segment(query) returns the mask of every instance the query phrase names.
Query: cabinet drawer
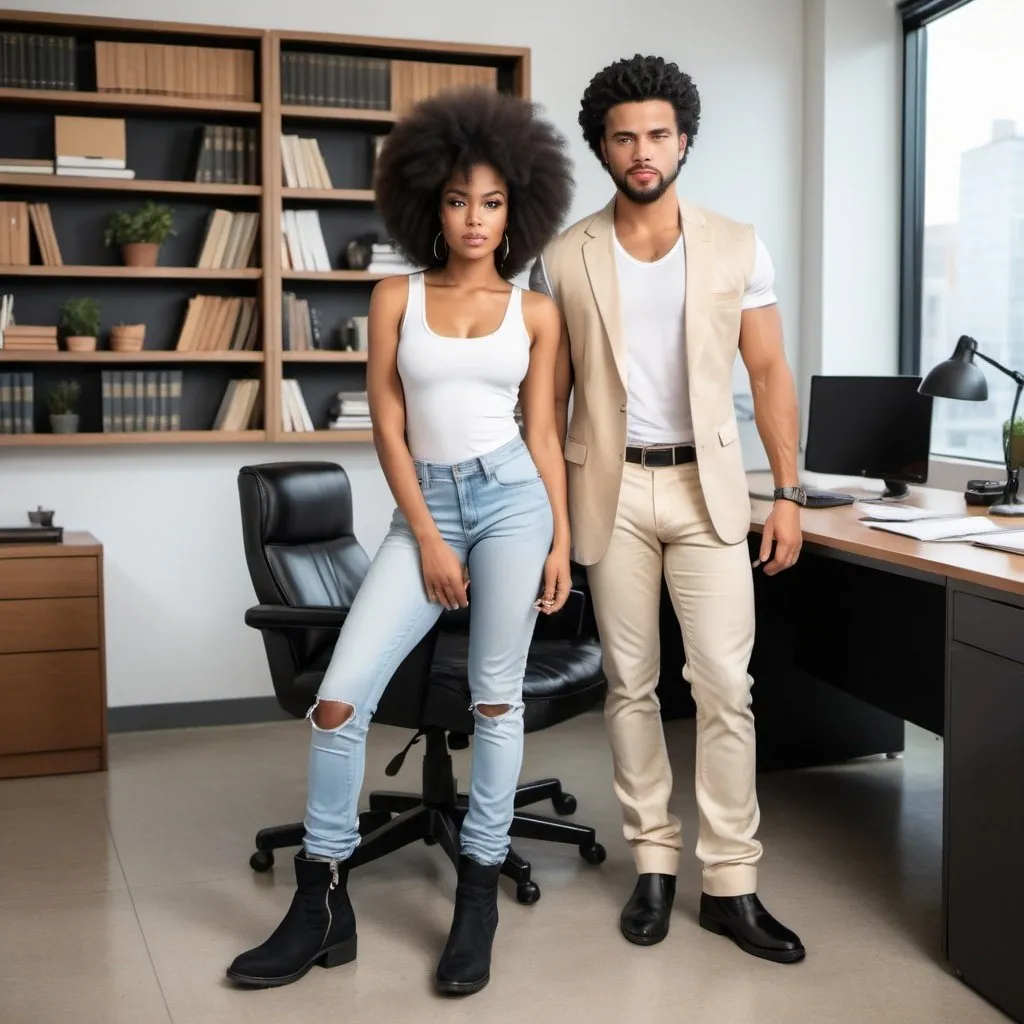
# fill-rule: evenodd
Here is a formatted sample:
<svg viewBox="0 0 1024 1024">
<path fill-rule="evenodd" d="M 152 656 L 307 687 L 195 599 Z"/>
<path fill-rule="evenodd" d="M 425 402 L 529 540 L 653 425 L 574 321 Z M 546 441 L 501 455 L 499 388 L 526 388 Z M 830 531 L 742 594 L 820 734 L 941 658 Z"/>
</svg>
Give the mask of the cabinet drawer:
<svg viewBox="0 0 1024 1024">
<path fill-rule="evenodd" d="M 99 607 L 96 598 L 77 598 L 36 599 L 0 601 L 0 654 L 55 651 L 99 647 Z"/>
<path fill-rule="evenodd" d="M 98 596 L 97 561 L 94 557 L 77 557 L 16 558 L 0 559 L 0 599 L 75 597 Z"/>
<path fill-rule="evenodd" d="M 102 743 L 103 702 L 100 655 L 98 650 L 0 655 L 0 755 L 19 754 L 100 747 Z"/>
<path fill-rule="evenodd" d="M 953 639 L 959 642 L 1019 663 L 1024 663 L 1024 609 L 997 601 L 962 593 L 954 593 L 952 623 Z"/>
</svg>

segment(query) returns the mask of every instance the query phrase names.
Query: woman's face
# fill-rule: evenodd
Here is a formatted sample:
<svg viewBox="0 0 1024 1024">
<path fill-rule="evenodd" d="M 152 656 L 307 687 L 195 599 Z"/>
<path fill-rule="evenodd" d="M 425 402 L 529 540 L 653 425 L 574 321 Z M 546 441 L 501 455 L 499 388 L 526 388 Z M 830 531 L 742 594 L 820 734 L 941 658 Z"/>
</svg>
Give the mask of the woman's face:
<svg viewBox="0 0 1024 1024">
<path fill-rule="evenodd" d="M 472 166 L 466 176 L 455 174 L 442 191 L 440 213 L 444 238 L 449 251 L 467 260 L 475 260 L 492 256 L 497 249 L 499 266 L 505 252 L 504 239 L 508 217 L 508 194 L 507 185 L 501 176 L 486 163 Z"/>
</svg>

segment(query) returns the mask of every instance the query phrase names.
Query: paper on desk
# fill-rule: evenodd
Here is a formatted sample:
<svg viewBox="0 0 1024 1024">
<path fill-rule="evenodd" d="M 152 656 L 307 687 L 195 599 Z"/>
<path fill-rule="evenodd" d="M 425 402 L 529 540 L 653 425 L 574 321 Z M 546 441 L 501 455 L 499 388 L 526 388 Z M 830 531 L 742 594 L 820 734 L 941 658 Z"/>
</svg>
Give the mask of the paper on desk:
<svg viewBox="0 0 1024 1024">
<path fill-rule="evenodd" d="M 1024 554 L 1024 531 L 1007 529 L 1002 529 L 998 534 L 979 538 L 973 541 L 975 546 L 990 548 L 1017 554 Z"/>
<path fill-rule="evenodd" d="M 998 532 L 1001 528 L 990 519 L 983 516 L 961 516 L 893 523 L 869 522 L 865 524 L 873 528 L 902 535 L 923 541 L 951 541 L 970 538 L 978 535 Z"/>
<path fill-rule="evenodd" d="M 861 517 L 865 521 L 888 522 L 902 522 L 931 519 L 964 518 L 953 513 L 940 512 L 905 506 L 890 505 L 873 507 Z"/>
</svg>

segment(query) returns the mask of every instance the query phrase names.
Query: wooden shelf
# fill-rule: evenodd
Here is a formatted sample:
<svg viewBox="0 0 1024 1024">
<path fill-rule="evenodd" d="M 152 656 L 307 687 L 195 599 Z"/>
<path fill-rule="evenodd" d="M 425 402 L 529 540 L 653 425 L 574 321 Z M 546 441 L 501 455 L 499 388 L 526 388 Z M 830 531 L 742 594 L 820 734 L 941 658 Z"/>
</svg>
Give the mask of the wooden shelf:
<svg viewBox="0 0 1024 1024">
<path fill-rule="evenodd" d="M 13 362 L 56 363 L 114 363 L 118 364 L 133 363 L 261 363 L 265 360 L 263 352 L 237 351 L 181 352 L 174 350 L 144 350 L 132 353 L 101 350 L 92 352 L 45 351 L 41 352 L 0 350 L 0 363 Z"/>
<path fill-rule="evenodd" d="M 160 279 L 258 280 L 262 275 L 262 270 L 258 268 L 215 270 L 192 267 L 131 267 L 119 265 L 105 266 L 57 266 L 0 266 L 0 276 L 22 277 L 101 278 Z"/>
<path fill-rule="evenodd" d="M 282 361 L 287 362 L 296 362 L 300 363 L 313 362 L 346 363 L 367 363 L 367 353 L 362 351 L 310 350 L 312 351 L 286 351 L 282 353 Z"/>
<path fill-rule="evenodd" d="M 154 94 L 79 92 L 55 90 L 0 88 L 0 105 L 17 103 L 86 108 L 93 107 L 106 109 L 145 110 L 188 113 L 193 112 L 256 115 L 261 112 L 261 103 L 160 95 Z"/>
<path fill-rule="evenodd" d="M 331 443 L 335 444 L 372 443 L 373 437 L 372 430 L 317 430 L 313 431 L 284 431 L 276 435 L 275 440 L 288 443 Z"/>
<path fill-rule="evenodd" d="M 310 200 L 318 202 L 338 202 L 367 203 L 371 204 L 375 202 L 375 192 L 371 189 L 327 189 L 305 188 L 283 188 L 281 194 L 284 199 Z"/>
<path fill-rule="evenodd" d="M 323 120 L 377 124 L 395 124 L 399 118 L 394 111 L 316 106 L 282 105 L 280 111 L 282 119 Z"/>
<path fill-rule="evenodd" d="M 318 271 L 305 271 L 283 270 L 281 275 L 283 280 L 303 281 L 366 282 L 375 282 L 394 275 L 384 274 L 373 274 L 366 271 L 336 270 L 328 272 Z"/>
<path fill-rule="evenodd" d="M 45 433 L 0 435 L 0 447 L 71 447 L 144 444 L 228 444 L 261 442 L 266 440 L 266 430 L 251 430 L 236 432 L 202 430 L 198 431 L 185 431 L 55 434 Z"/>
<path fill-rule="evenodd" d="M 262 192 L 262 187 L 251 185 L 228 185 L 180 181 L 97 178 L 50 174 L 0 174 L 0 188 L 19 188 L 43 190 L 74 190 L 118 192 L 122 191 L 155 194 L 184 194 L 190 196 L 259 196 Z"/>
</svg>

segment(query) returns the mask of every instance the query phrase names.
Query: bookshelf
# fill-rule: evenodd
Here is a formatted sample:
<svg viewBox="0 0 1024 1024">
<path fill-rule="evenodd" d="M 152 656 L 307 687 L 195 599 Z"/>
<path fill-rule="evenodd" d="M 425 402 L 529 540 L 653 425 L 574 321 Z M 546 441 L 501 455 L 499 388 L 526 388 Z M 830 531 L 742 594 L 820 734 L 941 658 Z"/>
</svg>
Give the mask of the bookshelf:
<svg viewBox="0 0 1024 1024">
<path fill-rule="evenodd" d="M 364 443 L 373 440 L 368 429 L 329 429 L 337 394 L 365 392 L 366 352 L 342 347 L 354 340 L 353 318 L 365 317 L 374 282 L 398 271 L 377 261 L 354 270 L 348 258 L 348 243 L 371 235 L 386 242 L 371 187 L 376 144 L 416 99 L 455 84 L 474 82 L 529 98 L 529 52 L 525 49 L 347 35 L 266 30 L 0 10 L 0 68 L 0 169 L 0 220 L 22 204 L 43 208 L 60 248 L 59 263 L 45 255 L 35 219 L 10 230 L 30 233 L 29 251 L 0 235 L 0 296 L 13 296 L 14 323 L 54 328 L 65 300 L 86 296 L 100 303 L 102 322 L 95 351 L 68 351 L 62 330 L 58 348 L 18 331 L 0 350 L 0 447 L 77 447 L 114 444 Z M 124 160 L 133 177 L 72 176 L 59 161 L 50 173 L 27 173 L 18 161 L 56 161 L 55 126 L 70 117 L 123 120 Z M 114 211 L 134 211 L 150 201 L 172 209 L 175 233 L 162 242 L 156 266 L 126 266 L 117 247 L 104 246 L 104 228 Z M 79 430 L 71 434 L 51 433 L 45 398 L 59 383 L 79 385 Z M 112 351 L 108 339 L 111 326 L 145 323 L 142 350 Z M 256 232 L 228 228 L 257 214 Z M 116 424 L 108 390 L 125 406 Z M 235 394 L 241 413 L 226 408 Z M 31 421 L 32 433 L 12 432 Z"/>
</svg>

